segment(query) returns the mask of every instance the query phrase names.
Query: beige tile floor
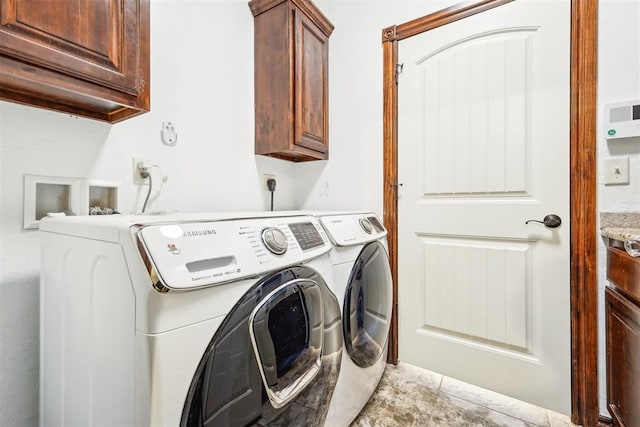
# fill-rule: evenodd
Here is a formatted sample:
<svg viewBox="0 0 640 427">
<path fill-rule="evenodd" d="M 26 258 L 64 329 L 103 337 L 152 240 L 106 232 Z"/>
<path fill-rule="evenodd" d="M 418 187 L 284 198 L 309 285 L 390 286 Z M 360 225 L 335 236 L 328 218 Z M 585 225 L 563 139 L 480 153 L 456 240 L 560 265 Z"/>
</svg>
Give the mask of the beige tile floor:
<svg viewBox="0 0 640 427">
<path fill-rule="evenodd" d="M 376 391 L 357 419 L 352 423 L 352 427 L 395 427 L 415 426 L 426 427 L 435 426 L 456 427 L 460 426 L 505 427 L 535 426 L 544 427 L 567 427 L 572 426 L 568 417 L 530 404 L 447 377 L 406 364 L 401 363 L 397 366 L 388 365 Z"/>
</svg>

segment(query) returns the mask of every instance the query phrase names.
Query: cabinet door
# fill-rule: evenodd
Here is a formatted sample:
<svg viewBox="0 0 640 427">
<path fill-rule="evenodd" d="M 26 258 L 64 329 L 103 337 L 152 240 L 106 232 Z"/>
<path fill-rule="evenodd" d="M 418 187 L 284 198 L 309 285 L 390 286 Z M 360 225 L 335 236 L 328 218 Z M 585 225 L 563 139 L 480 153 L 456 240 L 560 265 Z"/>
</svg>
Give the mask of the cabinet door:
<svg viewBox="0 0 640 427">
<path fill-rule="evenodd" d="M 328 150 L 328 37 L 323 34 L 312 21 L 295 8 L 295 15 L 295 96 L 295 118 L 294 123 L 295 139 L 294 144 L 322 153 L 326 154 Z"/>
<path fill-rule="evenodd" d="M 640 308 L 612 287 L 607 287 L 605 292 L 606 296 L 607 392 L 608 409 L 616 424 L 620 426 L 640 426 Z"/>
<path fill-rule="evenodd" d="M 137 0 L 0 0 L 0 54 L 15 58 L 27 63 L 53 70 L 126 93 L 136 95 L 138 91 L 138 45 L 140 26 Z"/>
</svg>

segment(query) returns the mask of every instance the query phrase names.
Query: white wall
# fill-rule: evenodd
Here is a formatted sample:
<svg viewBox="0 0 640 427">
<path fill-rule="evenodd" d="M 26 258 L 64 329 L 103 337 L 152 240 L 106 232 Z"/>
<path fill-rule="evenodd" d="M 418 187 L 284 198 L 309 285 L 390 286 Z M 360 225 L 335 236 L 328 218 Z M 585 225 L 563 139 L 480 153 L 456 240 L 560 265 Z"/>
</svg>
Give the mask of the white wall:
<svg viewBox="0 0 640 427">
<path fill-rule="evenodd" d="M 599 6 L 598 85 L 598 124 L 597 128 L 598 148 L 598 210 L 606 212 L 619 212 L 640 211 L 640 138 L 607 141 L 604 137 L 603 122 L 605 104 L 640 99 L 640 0 L 600 0 Z M 606 247 L 603 241 L 599 238 L 598 263 L 599 302 L 599 357 L 600 413 L 609 416 L 606 407 L 606 390 L 604 312 L 604 289 L 606 285 Z M 605 158 L 629 156 L 630 181 L 629 185 L 604 186 L 604 162 Z"/>
</svg>

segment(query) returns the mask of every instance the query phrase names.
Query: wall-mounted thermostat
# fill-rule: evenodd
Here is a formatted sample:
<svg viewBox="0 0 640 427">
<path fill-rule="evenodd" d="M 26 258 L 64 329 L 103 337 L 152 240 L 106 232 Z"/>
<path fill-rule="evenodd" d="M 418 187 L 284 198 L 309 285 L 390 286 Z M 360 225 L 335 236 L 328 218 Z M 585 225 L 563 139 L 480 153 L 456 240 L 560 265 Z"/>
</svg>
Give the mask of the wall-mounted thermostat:
<svg viewBox="0 0 640 427">
<path fill-rule="evenodd" d="M 613 139 L 635 137 L 640 136 L 640 100 L 623 102 L 605 105 L 604 129 L 606 139 Z"/>
</svg>

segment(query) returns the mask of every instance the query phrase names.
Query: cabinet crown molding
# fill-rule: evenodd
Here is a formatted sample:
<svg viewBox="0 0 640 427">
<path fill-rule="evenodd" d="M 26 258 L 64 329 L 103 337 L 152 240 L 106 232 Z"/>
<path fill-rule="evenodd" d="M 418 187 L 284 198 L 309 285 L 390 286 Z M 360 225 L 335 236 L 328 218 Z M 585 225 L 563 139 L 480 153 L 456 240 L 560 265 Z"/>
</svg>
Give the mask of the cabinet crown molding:
<svg viewBox="0 0 640 427">
<path fill-rule="evenodd" d="M 290 2 L 294 5 L 310 18 L 327 37 L 331 35 L 334 29 L 334 25 L 329 20 L 312 1 L 308 0 L 252 0 L 248 3 L 254 17 L 259 15 L 274 7 L 286 2 Z"/>
</svg>

